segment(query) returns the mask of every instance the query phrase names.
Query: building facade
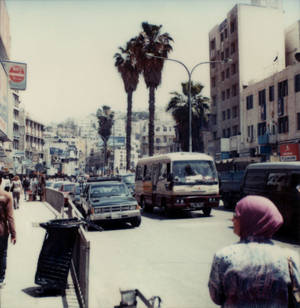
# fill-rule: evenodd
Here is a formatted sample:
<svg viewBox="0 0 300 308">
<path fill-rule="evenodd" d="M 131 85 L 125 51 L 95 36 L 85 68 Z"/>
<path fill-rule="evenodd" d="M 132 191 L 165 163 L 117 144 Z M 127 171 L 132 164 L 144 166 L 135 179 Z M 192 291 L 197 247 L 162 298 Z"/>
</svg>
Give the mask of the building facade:
<svg viewBox="0 0 300 308">
<path fill-rule="evenodd" d="M 209 51 L 210 61 L 223 61 L 227 59 L 231 59 L 231 61 L 226 63 L 211 63 L 210 69 L 211 87 L 211 94 L 212 101 L 210 123 L 211 137 L 206 147 L 209 154 L 213 155 L 217 159 L 221 159 L 238 156 L 241 132 L 241 116 L 242 114 L 240 106 L 242 91 L 250 85 L 271 75 L 285 68 L 285 50 L 283 16 L 283 11 L 275 5 L 269 6 L 238 4 L 229 11 L 224 21 L 220 24 L 214 27 L 209 33 Z"/>
</svg>

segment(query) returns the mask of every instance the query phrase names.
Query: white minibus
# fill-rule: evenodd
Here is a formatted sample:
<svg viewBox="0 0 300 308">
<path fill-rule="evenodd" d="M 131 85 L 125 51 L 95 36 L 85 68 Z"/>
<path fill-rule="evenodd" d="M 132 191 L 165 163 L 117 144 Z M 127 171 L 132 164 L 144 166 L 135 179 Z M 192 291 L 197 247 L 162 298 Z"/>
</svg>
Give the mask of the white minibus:
<svg viewBox="0 0 300 308">
<path fill-rule="evenodd" d="M 163 208 L 166 214 L 170 214 L 174 210 L 182 210 L 189 211 L 202 210 L 205 216 L 209 216 L 212 208 L 218 206 L 220 197 L 218 176 L 214 161 L 212 157 L 202 153 L 175 152 L 141 159 L 137 162 L 135 184 L 135 196 L 144 211 L 152 210 L 154 206 Z"/>
</svg>

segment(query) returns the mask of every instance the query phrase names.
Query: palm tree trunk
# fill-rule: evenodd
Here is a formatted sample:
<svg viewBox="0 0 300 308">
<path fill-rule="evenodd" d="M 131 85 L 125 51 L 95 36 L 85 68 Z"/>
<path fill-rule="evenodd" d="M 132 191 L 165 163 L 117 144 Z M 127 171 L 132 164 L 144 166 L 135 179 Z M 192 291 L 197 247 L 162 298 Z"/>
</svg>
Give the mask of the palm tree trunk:
<svg viewBox="0 0 300 308">
<path fill-rule="evenodd" d="M 128 170 L 130 169 L 131 161 L 131 133 L 132 107 L 132 91 L 129 91 L 127 94 L 127 114 L 126 133 L 126 170 Z"/>
<path fill-rule="evenodd" d="M 150 85 L 149 92 L 149 127 L 148 131 L 149 147 L 149 156 L 153 156 L 154 152 L 154 128 L 155 110 L 155 87 L 151 86 Z"/>
<path fill-rule="evenodd" d="M 104 174 L 106 174 L 107 170 L 106 172 L 107 167 L 106 169 L 107 165 L 107 141 L 104 141 Z"/>
</svg>

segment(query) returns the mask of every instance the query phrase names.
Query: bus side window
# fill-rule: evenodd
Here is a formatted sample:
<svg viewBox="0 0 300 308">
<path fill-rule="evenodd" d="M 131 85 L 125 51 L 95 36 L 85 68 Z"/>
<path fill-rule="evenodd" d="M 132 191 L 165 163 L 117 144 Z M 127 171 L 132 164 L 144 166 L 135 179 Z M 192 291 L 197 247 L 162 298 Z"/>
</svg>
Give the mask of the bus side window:
<svg viewBox="0 0 300 308">
<path fill-rule="evenodd" d="M 167 177 L 167 165 L 164 163 L 161 164 L 161 169 L 160 174 L 162 179 L 166 179 Z"/>
<path fill-rule="evenodd" d="M 141 166 L 137 166 L 136 171 L 136 180 L 142 180 L 142 167 Z"/>
<path fill-rule="evenodd" d="M 167 163 L 167 176 L 169 176 L 171 172 L 171 167 L 170 163 Z"/>
<path fill-rule="evenodd" d="M 151 169 L 152 169 L 150 165 L 147 166 L 146 164 L 144 171 L 144 180 L 151 180 Z"/>
</svg>

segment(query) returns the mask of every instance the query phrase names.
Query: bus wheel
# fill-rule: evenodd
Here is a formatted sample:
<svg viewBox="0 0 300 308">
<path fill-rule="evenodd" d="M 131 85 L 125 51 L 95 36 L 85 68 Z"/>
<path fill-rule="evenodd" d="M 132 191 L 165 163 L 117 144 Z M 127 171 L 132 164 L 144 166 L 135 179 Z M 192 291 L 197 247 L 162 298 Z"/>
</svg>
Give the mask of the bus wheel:
<svg viewBox="0 0 300 308">
<path fill-rule="evenodd" d="M 203 208 L 204 217 L 205 216 L 207 217 L 210 216 L 211 210 L 211 208 Z"/>
<path fill-rule="evenodd" d="M 150 212 L 150 210 L 149 206 L 147 206 L 144 198 L 142 198 L 140 204 L 143 211 L 144 212 L 148 212 L 146 211 Z"/>
</svg>

